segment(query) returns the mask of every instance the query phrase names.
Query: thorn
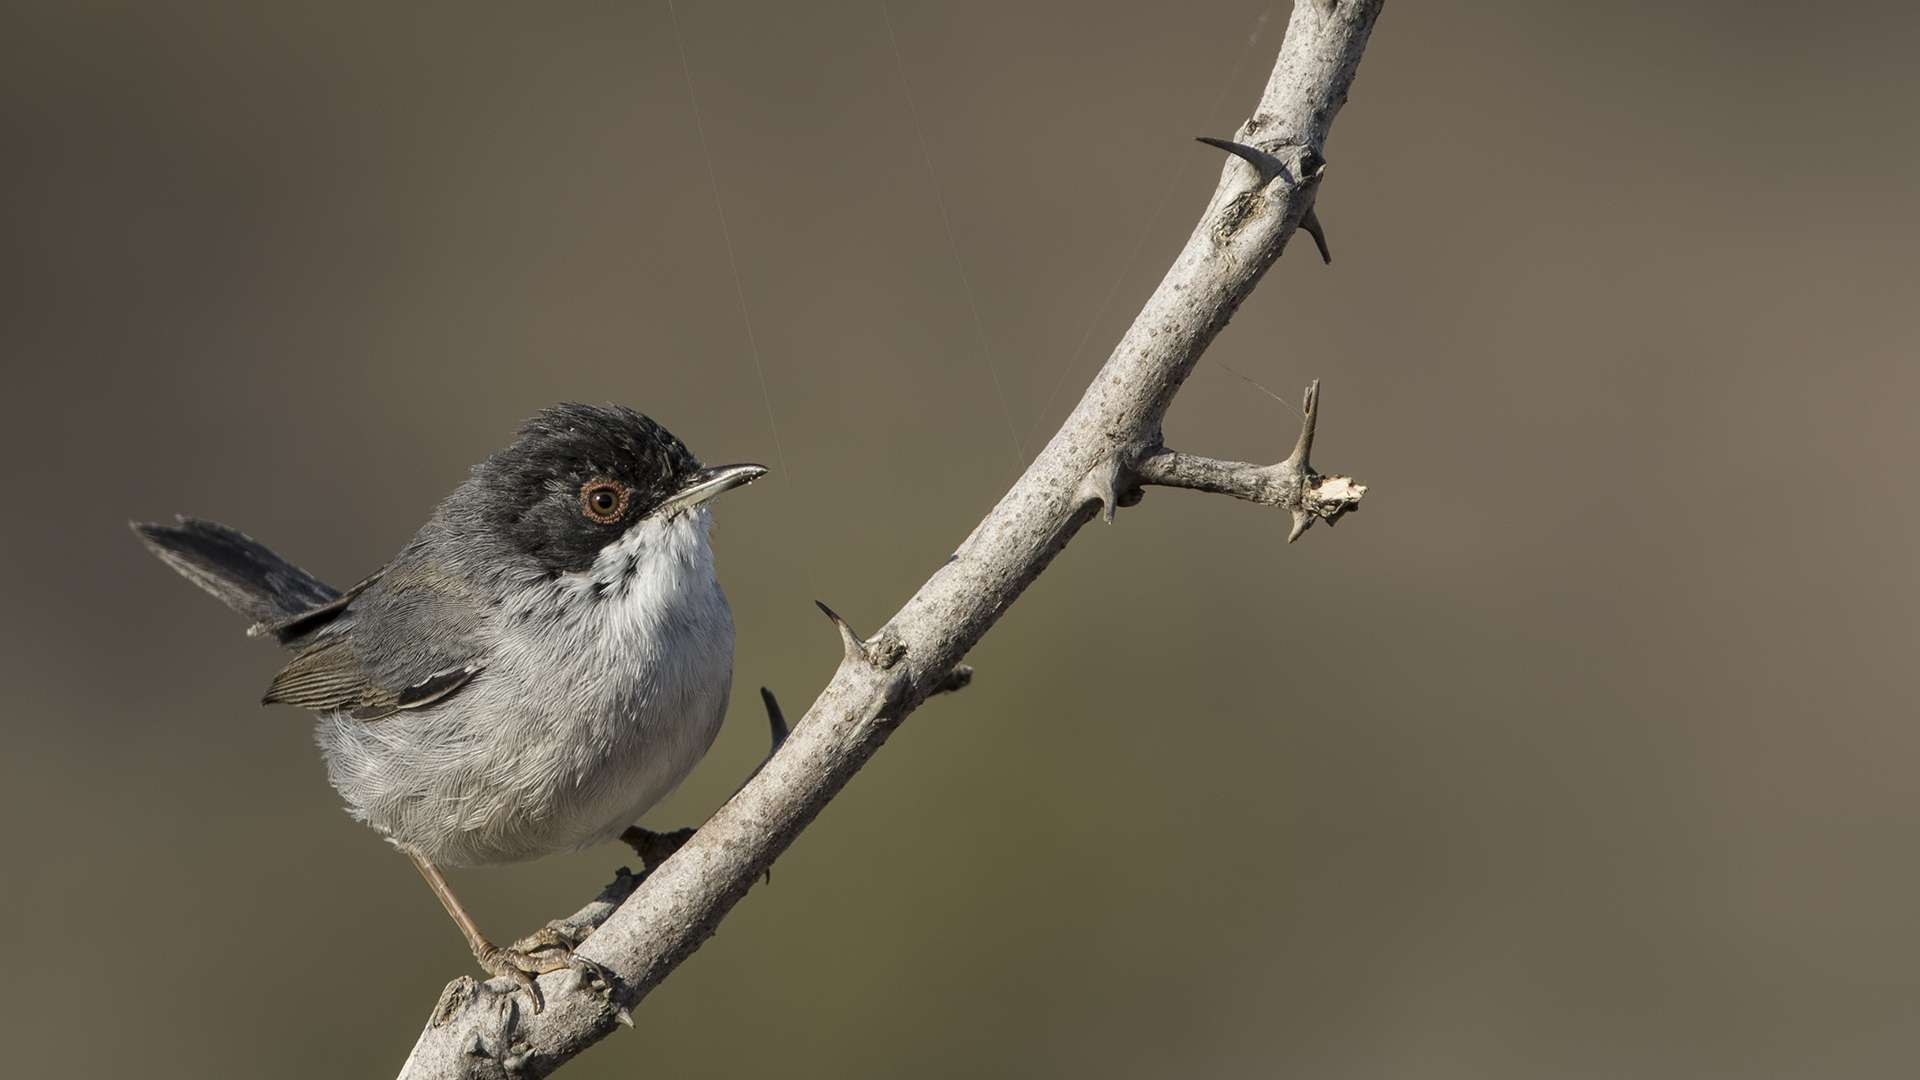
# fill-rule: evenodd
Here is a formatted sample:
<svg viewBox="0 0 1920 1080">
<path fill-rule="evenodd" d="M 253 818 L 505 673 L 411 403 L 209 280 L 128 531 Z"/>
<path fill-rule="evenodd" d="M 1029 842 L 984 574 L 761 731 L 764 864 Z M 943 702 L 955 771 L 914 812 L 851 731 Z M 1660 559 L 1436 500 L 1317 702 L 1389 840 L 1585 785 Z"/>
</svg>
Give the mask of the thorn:
<svg viewBox="0 0 1920 1080">
<path fill-rule="evenodd" d="M 1301 223 L 1301 227 L 1307 231 L 1314 240 L 1325 264 L 1331 264 L 1331 257 L 1324 231 L 1313 208 L 1309 208 Z"/>
<path fill-rule="evenodd" d="M 1315 520 L 1315 515 L 1303 509 L 1296 509 L 1292 512 L 1293 524 L 1286 543 L 1291 544 L 1301 536 Z"/>
<path fill-rule="evenodd" d="M 842 637 L 846 658 L 857 658 L 881 670 L 890 670 L 907 654 L 907 647 L 897 640 L 885 642 L 870 642 L 861 640 L 840 616 L 822 602 L 816 600 L 816 605 L 834 622 Z"/>
<path fill-rule="evenodd" d="M 748 785 L 765 767 L 779 751 L 790 734 L 790 730 L 774 696 L 768 688 L 762 687 L 760 692 L 768 713 L 770 732 L 770 748 L 766 756 L 734 793 L 736 795 Z"/>
<path fill-rule="evenodd" d="M 592 988 L 597 983 L 610 996 L 615 992 L 616 977 L 609 969 L 597 962 L 578 955 L 570 957 L 569 966 L 575 977 L 575 987 Z"/>
<path fill-rule="evenodd" d="M 774 696 L 766 687 L 761 687 L 760 692 L 768 714 L 771 738 L 770 757 L 779 750 L 790 733 L 790 729 Z"/>
<path fill-rule="evenodd" d="M 1277 176 L 1285 176 L 1287 171 L 1284 165 L 1277 157 L 1256 148 L 1240 143 L 1206 137 L 1197 137 L 1196 141 L 1218 148 L 1246 161 L 1258 171 L 1263 186 Z"/>
<path fill-rule="evenodd" d="M 863 660 L 871 660 L 866 643 L 854 633 L 844 619 L 822 602 L 816 600 L 816 604 L 835 625 L 841 636 L 847 657 L 851 659 L 857 657 Z"/>
<path fill-rule="evenodd" d="M 1310 469 L 1309 461 L 1317 420 L 1317 403 L 1319 382 L 1316 378 L 1306 389 L 1302 407 L 1303 423 L 1300 435 L 1295 447 L 1286 464 L 1296 471 L 1305 472 Z M 1296 526 L 1295 536 L 1301 528 Z"/>
<path fill-rule="evenodd" d="M 1099 516 L 1108 524 L 1113 523 L 1116 507 L 1133 504 L 1124 500 L 1120 483 L 1121 472 L 1117 458 L 1109 455 L 1101 457 L 1082 478 L 1076 490 L 1075 501 L 1083 506 L 1086 501 L 1097 499 L 1100 503 Z"/>
</svg>

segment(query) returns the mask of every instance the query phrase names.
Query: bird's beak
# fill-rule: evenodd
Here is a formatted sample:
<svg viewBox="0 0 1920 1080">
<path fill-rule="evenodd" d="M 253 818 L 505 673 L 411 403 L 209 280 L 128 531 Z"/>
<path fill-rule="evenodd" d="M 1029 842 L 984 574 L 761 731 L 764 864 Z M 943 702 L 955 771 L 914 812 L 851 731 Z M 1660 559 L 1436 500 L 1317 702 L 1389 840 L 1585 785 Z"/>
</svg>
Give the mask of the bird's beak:
<svg viewBox="0 0 1920 1080">
<path fill-rule="evenodd" d="M 682 489 L 665 500 L 654 510 L 656 514 L 669 514 L 692 509 L 729 490 L 752 482 L 768 473 L 768 468 L 757 464 L 737 464 L 704 469 L 692 474 Z"/>
</svg>

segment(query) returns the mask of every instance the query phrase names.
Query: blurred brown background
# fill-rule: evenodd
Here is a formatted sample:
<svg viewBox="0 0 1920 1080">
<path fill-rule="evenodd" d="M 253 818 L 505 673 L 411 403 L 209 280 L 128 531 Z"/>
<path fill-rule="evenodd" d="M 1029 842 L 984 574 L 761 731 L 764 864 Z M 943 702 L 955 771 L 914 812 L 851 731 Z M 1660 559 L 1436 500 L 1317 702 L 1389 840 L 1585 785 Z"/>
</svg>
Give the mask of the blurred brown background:
<svg viewBox="0 0 1920 1080">
<path fill-rule="evenodd" d="M 1293 398 L 1310 377 L 1326 385 L 1317 463 L 1373 485 L 1364 514 L 1287 547 L 1283 514 L 1166 490 L 1081 537 L 975 652 L 976 684 L 921 711 L 625 1031 L 570 1066 L 567 1076 L 1877 1077 L 1920 1074 L 1920 719 L 1914 710 L 1917 266 L 1916 14 L 1912 5 L 1393 3 L 1334 131 L 1320 204 L 1336 262 L 1298 242 L 1197 369 L 1167 424 L 1176 447 L 1269 462 L 1290 448 L 1298 419 L 1220 364 Z M 740 629 L 734 716 L 706 764 L 649 825 L 697 824 L 764 752 L 756 686 L 803 710 L 839 654 L 815 597 L 874 628 L 937 566 L 1061 419 L 1185 237 L 1221 166 L 1192 136 L 1228 134 L 1258 99 L 1287 5 L 681 4 L 677 16 L 768 394 L 763 399 L 668 8 L 664 4 L 16 3 L 0 12 L 3 567 L 0 571 L 6 1072 L 40 1076 L 381 1076 L 395 1071 L 443 984 L 475 965 L 414 869 L 338 809 L 301 714 L 254 704 L 281 656 L 137 547 L 123 522 L 189 512 L 237 525 L 337 585 L 375 568 L 524 416 L 562 398 L 640 406 L 713 461 L 766 461 L 781 474 L 723 501 L 715 544 Z M 508 939 L 575 908 L 632 856 L 606 847 L 454 881 L 491 934 Z M 974 304 L 975 322 L 889 38 L 889 17 Z"/>
</svg>

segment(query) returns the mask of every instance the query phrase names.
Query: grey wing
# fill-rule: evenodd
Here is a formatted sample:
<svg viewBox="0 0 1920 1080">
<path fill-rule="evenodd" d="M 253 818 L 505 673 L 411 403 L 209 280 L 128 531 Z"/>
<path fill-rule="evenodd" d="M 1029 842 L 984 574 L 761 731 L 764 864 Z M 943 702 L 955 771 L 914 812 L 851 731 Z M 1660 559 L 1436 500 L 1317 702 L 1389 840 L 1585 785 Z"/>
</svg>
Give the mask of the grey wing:
<svg viewBox="0 0 1920 1080">
<path fill-rule="evenodd" d="M 442 702 L 471 682 L 485 668 L 480 641 L 485 622 L 481 605 L 473 602 L 459 582 L 396 565 L 362 594 L 352 598 L 335 622 L 341 628 L 308 645 L 272 682 L 263 700 L 317 710 L 347 709 L 354 720 L 372 721 Z"/>
<path fill-rule="evenodd" d="M 381 720 L 402 710 L 426 708 L 450 697 L 480 673 L 482 664 L 469 663 L 431 674 L 418 682 L 396 688 L 380 688 L 368 675 L 355 650 L 350 634 L 339 634 L 323 639 L 306 649 L 275 677 L 262 701 L 318 710 L 349 709 L 352 719 L 364 721 Z"/>
</svg>

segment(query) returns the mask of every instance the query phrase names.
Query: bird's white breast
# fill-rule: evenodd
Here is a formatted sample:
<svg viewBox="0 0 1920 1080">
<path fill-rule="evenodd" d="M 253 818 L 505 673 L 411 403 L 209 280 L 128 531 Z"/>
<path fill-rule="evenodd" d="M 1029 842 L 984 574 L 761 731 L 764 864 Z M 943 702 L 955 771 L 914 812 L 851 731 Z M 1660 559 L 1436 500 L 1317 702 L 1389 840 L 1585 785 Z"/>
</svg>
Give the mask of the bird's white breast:
<svg viewBox="0 0 1920 1080">
<path fill-rule="evenodd" d="M 677 787 L 711 745 L 725 713 L 731 679 L 733 627 L 724 596 L 715 581 L 707 539 L 711 515 L 704 508 L 636 524 L 584 573 L 512 583 L 488 618 L 486 667 L 474 682 L 441 706 L 366 724 L 335 713 L 322 716 L 319 733 L 333 781 L 355 813 L 395 840 L 446 864 L 481 865 L 525 860 L 610 839 Z"/>
</svg>

